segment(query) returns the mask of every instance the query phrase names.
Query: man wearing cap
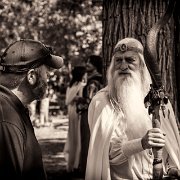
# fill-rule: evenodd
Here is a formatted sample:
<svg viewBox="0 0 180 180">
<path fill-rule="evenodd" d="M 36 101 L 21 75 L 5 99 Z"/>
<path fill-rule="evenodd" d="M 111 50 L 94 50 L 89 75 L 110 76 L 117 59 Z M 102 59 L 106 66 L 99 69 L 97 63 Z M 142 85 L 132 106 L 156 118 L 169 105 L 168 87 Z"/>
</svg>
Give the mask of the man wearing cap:
<svg viewBox="0 0 180 180">
<path fill-rule="evenodd" d="M 150 90 L 151 78 L 144 61 L 143 50 L 142 44 L 137 40 L 133 38 L 126 38 L 119 41 L 114 48 L 114 52 L 110 66 L 107 73 L 108 83 L 106 87 L 98 92 L 93 98 L 89 106 L 88 115 L 88 120 L 91 134 L 86 171 L 86 180 L 109 180 L 126 179 L 130 180 L 147 179 L 152 179 L 153 175 L 153 158 L 152 147 L 163 147 L 163 161 L 162 159 L 164 175 L 179 178 L 180 176 L 180 138 L 175 118 L 171 104 L 169 102 L 166 106 L 165 112 L 166 116 L 164 117 L 160 109 L 161 125 L 161 129 L 157 128 L 152 128 L 152 121 L 144 105 L 144 98 Z"/>
<path fill-rule="evenodd" d="M 47 83 L 47 75 L 50 68 L 58 69 L 63 66 L 63 61 L 61 57 L 53 55 L 51 49 L 40 42 L 34 40 L 24 39 L 15 42 L 8 46 L 4 53 L 2 55 L 0 61 L 0 179 L 31 179 L 42 180 L 46 179 L 46 174 L 44 169 L 40 147 L 34 133 L 33 127 L 30 120 L 27 107 L 32 101 L 41 99 L 46 91 Z"/>
</svg>

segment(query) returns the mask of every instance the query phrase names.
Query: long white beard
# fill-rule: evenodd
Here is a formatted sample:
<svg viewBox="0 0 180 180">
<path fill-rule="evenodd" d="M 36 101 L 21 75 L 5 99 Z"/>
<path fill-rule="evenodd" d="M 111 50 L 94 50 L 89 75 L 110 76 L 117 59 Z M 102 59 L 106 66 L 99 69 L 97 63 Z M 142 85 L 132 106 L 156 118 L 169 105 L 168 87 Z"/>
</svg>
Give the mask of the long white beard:
<svg viewBox="0 0 180 180">
<path fill-rule="evenodd" d="M 124 115 L 125 116 L 121 116 L 120 121 L 124 122 L 124 130 L 129 140 L 131 139 L 143 137 L 147 131 L 149 129 L 152 127 L 150 118 L 144 105 L 144 95 L 142 83 L 141 79 L 139 74 L 132 72 L 132 75 L 130 76 L 123 77 L 118 74 L 118 72 L 114 72 L 114 78 L 112 79 L 115 79 L 114 84 L 115 91 L 118 104 L 122 111 Z M 121 125 L 123 125 L 122 122 Z"/>
</svg>

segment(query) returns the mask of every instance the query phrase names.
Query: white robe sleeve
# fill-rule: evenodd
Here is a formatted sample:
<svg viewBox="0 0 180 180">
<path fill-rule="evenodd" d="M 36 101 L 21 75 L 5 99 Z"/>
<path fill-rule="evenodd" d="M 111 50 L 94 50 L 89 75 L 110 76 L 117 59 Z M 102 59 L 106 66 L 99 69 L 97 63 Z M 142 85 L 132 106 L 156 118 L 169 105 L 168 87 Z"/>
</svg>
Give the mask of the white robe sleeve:
<svg viewBox="0 0 180 180">
<path fill-rule="evenodd" d="M 118 134 L 118 129 L 116 129 L 113 133 L 110 143 L 110 149 L 109 154 L 110 164 L 114 165 L 118 165 L 123 163 L 127 161 L 130 156 L 142 151 L 143 151 L 142 145 L 141 142 L 141 138 L 128 141 L 127 138 L 122 135 L 121 136 L 119 132 Z"/>
</svg>

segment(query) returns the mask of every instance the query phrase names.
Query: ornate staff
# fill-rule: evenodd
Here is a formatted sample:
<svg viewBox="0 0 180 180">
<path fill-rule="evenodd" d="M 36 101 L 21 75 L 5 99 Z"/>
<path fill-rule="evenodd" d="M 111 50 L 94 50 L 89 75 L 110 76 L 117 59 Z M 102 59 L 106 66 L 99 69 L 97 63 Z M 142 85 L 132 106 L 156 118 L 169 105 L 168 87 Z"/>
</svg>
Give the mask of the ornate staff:
<svg viewBox="0 0 180 180">
<path fill-rule="evenodd" d="M 149 114 L 152 114 L 152 123 L 153 127 L 160 128 L 160 117 L 159 112 L 160 108 L 163 112 L 164 117 L 165 116 L 164 112 L 165 108 L 165 104 L 167 104 L 168 100 L 167 96 L 166 96 L 164 87 L 162 81 L 161 74 L 159 69 L 157 51 L 157 36 L 160 29 L 168 22 L 170 18 L 173 13 L 173 10 L 175 6 L 176 1 L 174 0 L 170 0 L 169 3 L 168 7 L 163 17 L 152 27 L 147 36 L 145 48 L 144 52 L 145 58 L 146 63 L 152 78 L 153 83 L 151 85 L 150 90 L 148 94 L 145 98 L 144 100 L 145 104 L 148 109 Z M 162 159 L 162 155 L 163 149 L 161 148 L 155 147 L 157 148 L 153 148 L 154 159 L 153 164 L 153 179 L 162 179 L 163 174 Z"/>
</svg>

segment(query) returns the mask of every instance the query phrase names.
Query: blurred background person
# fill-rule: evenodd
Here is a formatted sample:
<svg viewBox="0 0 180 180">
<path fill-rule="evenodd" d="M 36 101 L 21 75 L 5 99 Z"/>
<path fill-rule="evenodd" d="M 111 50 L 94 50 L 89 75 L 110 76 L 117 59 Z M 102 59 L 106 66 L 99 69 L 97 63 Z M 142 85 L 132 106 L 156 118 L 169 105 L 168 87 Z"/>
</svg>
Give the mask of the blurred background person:
<svg viewBox="0 0 180 180">
<path fill-rule="evenodd" d="M 65 102 L 68 108 L 69 127 L 68 131 L 67 140 L 64 150 L 66 159 L 67 161 L 67 171 L 72 174 L 77 172 L 79 165 L 81 147 L 80 132 L 80 122 L 76 107 L 76 105 L 80 97 L 82 97 L 83 89 L 85 87 L 87 79 L 86 68 L 83 66 L 76 66 L 72 71 L 72 78 L 66 92 L 66 97 Z"/>
<path fill-rule="evenodd" d="M 86 63 L 86 68 L 88 77 L 87 78 L 87 83 L 83 90 L 83 97 L 78 101 L 77 110 L 80 116 L 81 126 L 81 149 L 80 168 L 81 176 L 84 177 L 85 175 L 86 166 L 88 150 L 89 145 L 90 133 L 88 122 L 88 107 L 90 102 L 93 97 L 103 86 L 102 70 L 103 68 L 102 63 L 102 59 L 100 56 L 96 55 L 90 55 Z"/>
<path fill-rule="evenodd" d="M 49 101 L 50 103 L 49 96 L 49 90 L 47 87 L 46 93 L 43 99 L 41 99 L 40 104 L 40 112 L 39 121 L 39 125 L 42 127 L 46 127 L 51 125 L 49 118 Z"/>
<path fill-rule="evenodd" d="M 37 108 L 37 100 L 35 100 L 29 104 L 28 107 L 30 115 L 31 123 L 32 121 L 33 126 L 36 126 L 37 122 L 37 112 L 36 114 Z"/>
</svg>

